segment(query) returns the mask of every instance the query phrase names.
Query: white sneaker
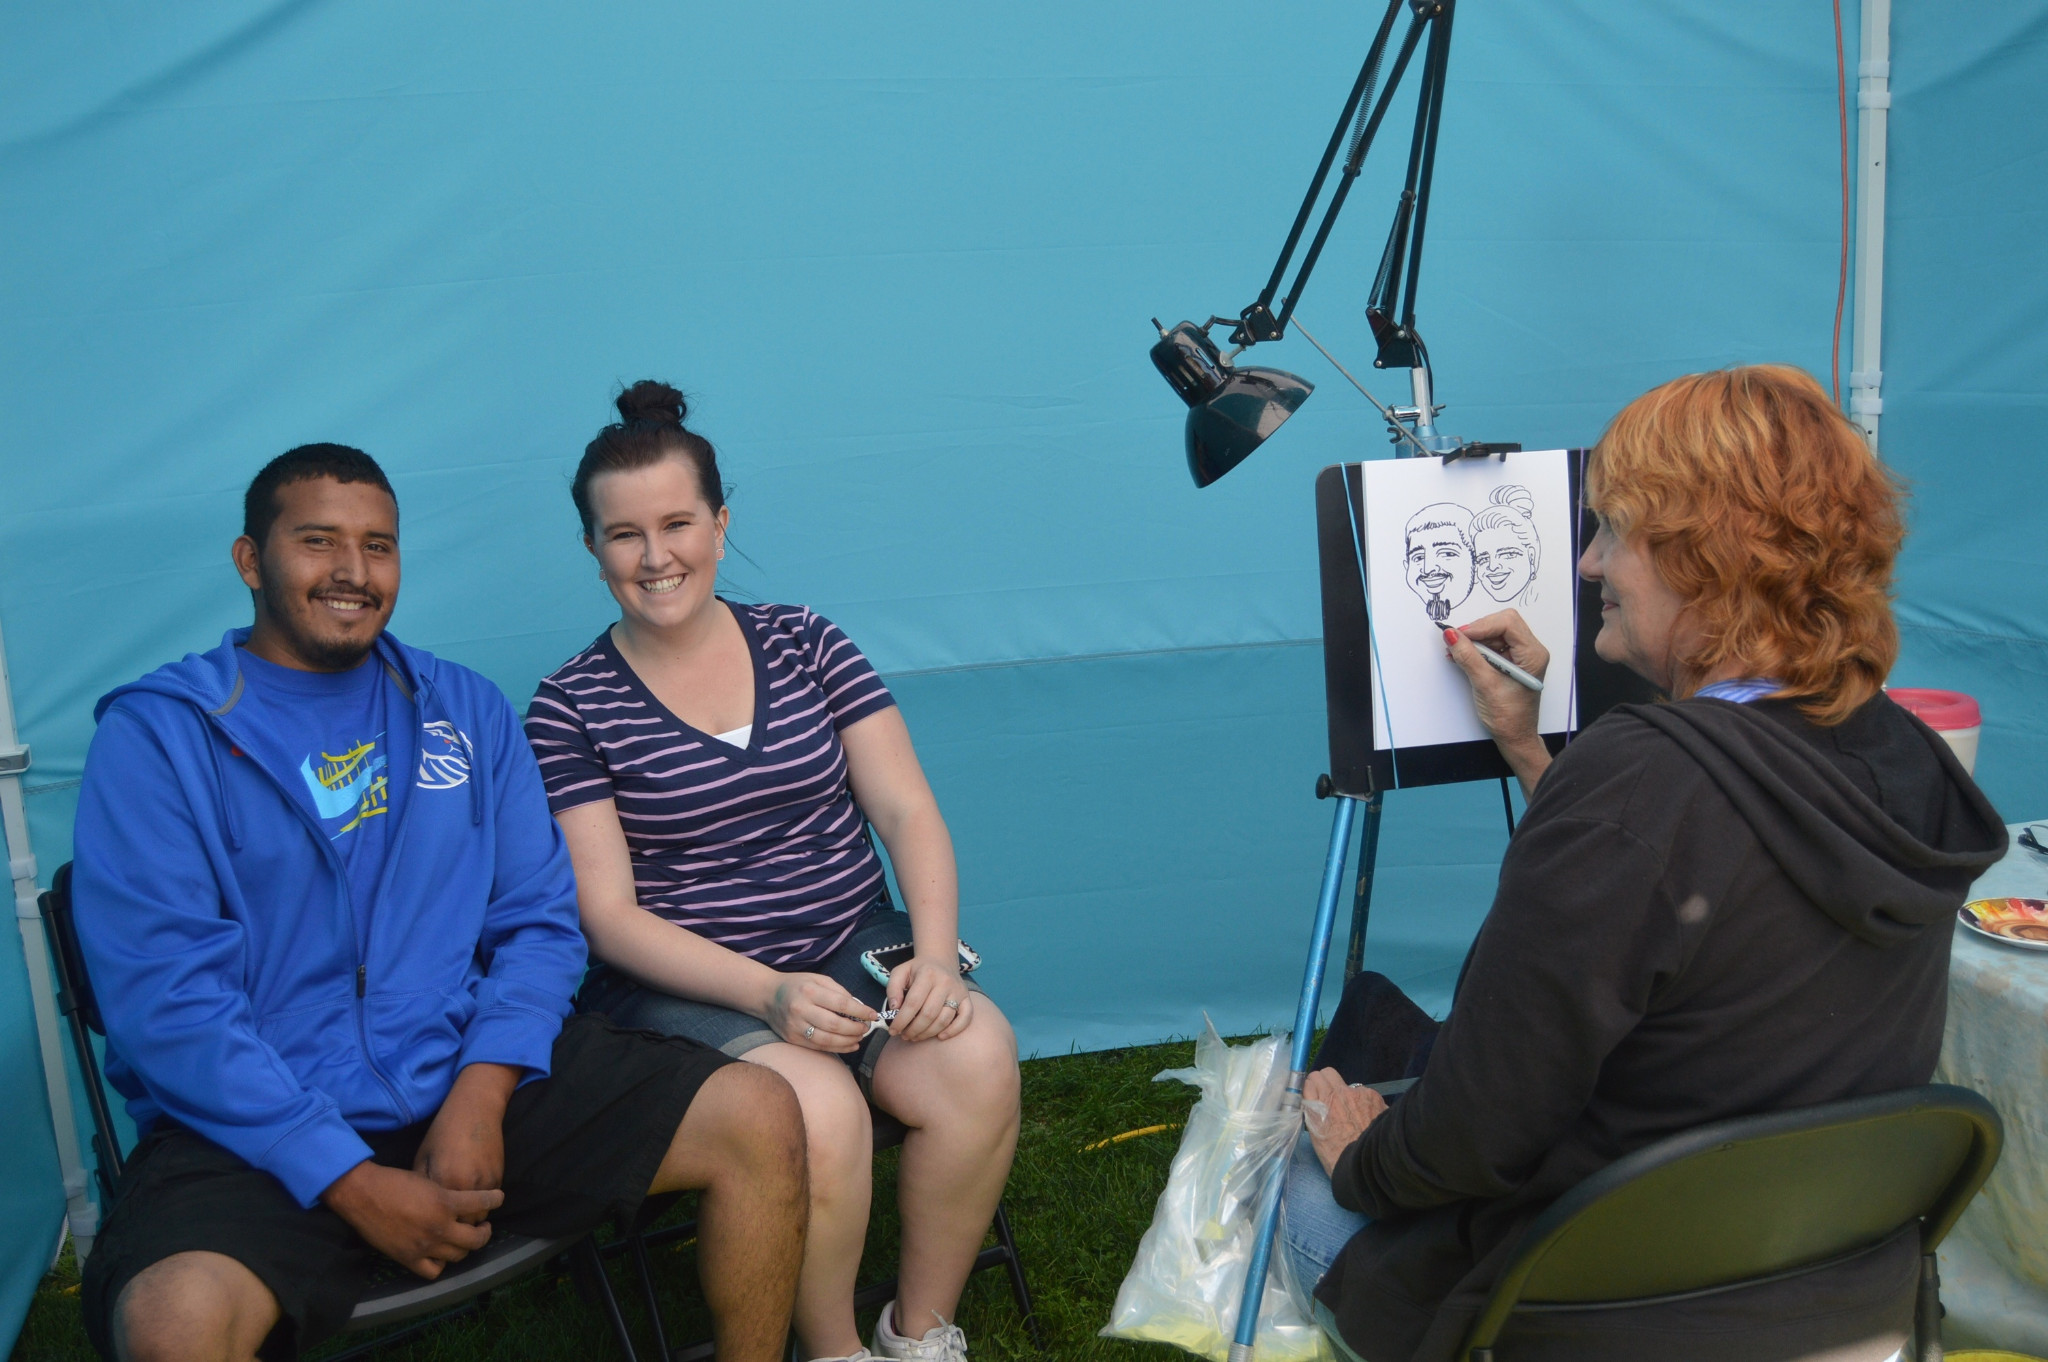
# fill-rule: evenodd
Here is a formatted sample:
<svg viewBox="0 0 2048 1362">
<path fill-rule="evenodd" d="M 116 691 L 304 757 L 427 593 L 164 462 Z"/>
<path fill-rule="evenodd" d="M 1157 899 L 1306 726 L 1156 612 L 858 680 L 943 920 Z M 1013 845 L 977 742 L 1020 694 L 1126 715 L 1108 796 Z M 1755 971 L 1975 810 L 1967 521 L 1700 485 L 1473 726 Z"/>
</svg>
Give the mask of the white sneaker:
<svg viewBox="0 0 2048 1362">
<path fill-rule="evenodd" d="M 906 1362 L 967 1362 L 968 1351 L 964 1330 L 940 1317 L 940 1324 L 925 1333 L 921 1339 L 912 1340 L 897 1333 L 894 1328 L 894 1301 L 885 1306 L 878 1321 L 873 1342 L 874 1351 L 882 1359 L 894 1359 Z"/>
<path fill-rule="evenodd" d="M 836 1359 L 815 1358 L 812 1362 L 883 1362 L 865 1347 L 858 1347 L 855 1352 Z"/>
</svg>

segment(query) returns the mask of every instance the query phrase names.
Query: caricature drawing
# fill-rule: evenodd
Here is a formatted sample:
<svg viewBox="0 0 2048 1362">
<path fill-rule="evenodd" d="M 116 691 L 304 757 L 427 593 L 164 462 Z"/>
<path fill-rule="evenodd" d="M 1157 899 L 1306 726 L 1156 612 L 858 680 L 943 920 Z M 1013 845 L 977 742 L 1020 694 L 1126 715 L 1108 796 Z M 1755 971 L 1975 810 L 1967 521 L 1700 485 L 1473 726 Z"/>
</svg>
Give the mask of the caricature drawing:
<svg viewBox="0 0 2048 1362">
<path fill-rule="evenodd" d="M 1557 683 L 1536 696 L 1540 733 L 1568 733 L 1575 725 L 1577 694 L 1574 669 L 1563 661 L 1576 656 L 1577 593 L 1574 580 L 1575 456 L 1566 450 L 1526 450 L 1497 459 L 1378 458 L 1352 465 L 1357 487 L 1355 551 L 1364 585 L 1371 646 L 1362 666 L 1369 678 L 1376 750 L 1398 751 L 1491 739 L 1477 716 L 1473 693 L 1444 646 L 1444 630 L 1513 608 L 1551 654 Z"/>
<path fill-rule="evenodd" d="M 1526 487 L 1510 484 L 1493 488 L 1488 505 L 1473 516 L 1470 530 L 1475 574 L 1480 585 L 1495 602 L 1523 606 L 1534 604 L 1537 598 L 1536 582 L 1541 546 L 1535 527 L 1535 497 Z"/>
<path fill-rule="evenodd" d="M 1453 610 L 1462 604 L 1472 591 L 1474 579 L 1470 512 L 1455 503 L 1439 502 L 1422 507 L 1406 522 L 1403 574 L 1407 586 L 1423 603 L 1430 619 L 1441 626 Z"/>
</svg>

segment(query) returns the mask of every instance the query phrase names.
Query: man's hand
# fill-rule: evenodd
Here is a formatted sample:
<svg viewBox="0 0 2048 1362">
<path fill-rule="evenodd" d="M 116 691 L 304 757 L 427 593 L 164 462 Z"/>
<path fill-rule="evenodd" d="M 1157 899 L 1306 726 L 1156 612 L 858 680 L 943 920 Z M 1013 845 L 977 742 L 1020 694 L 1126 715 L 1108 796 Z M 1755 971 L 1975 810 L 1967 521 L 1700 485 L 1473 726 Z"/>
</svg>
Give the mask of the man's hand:
<svg viewBox="0 0 2048 1362">
<path fill-rule="evenodd" d="M 472 1063 L 462 1068 L 413 1160 L 415 1172 L 452 1191 L 497 1190 L 502 1185 L 504 1162 L 502 1124 L 506 1107 L 523 1071 L 515 1067 L 488 1063 Z"/>
<path fill-rule="evenodd" d="M 452 1191 L 414 1172 L 381 1166 L 365 1160 L 329 1186 L 321 1198 L 374 1248 L 423 1278 L 436 1279 L 447 1264 L 456 1262 L 490 1242 L 491 1228 L 485 1217 L 504 1200 L 499 1190 Z"/>
<path fill-rule="evenodd" d="M 1317 1157 L 1327 1174 L 1332 1174 L 1339 1157 L 1362 1135 L 1371 1122 L 1387 1110 L 1387 1103 L 1379 1093 L 1368 1088 L 1348 1086 L 1334 1069 L 1323 1069 L 1310 1073 L 1304 1085 L 1303 1100 L 1322 1103 L 1329 1109 L 1327 1118 L 1306 1122 Z"/>
<path fill-rule="evenodd" d="M 1538 732 L 1540 695 L 1497 670 L 1470 644 L 1481 643 L 1540 680 L 1544 677 L 1551 656 L 1517 610 L 1509 609 L 1445 631 L 1447 655 L 1463 671 L 1472 691 L 1476 715 L 1520 781 L 1527 799 L 1552 759 Z"/>
</svg>

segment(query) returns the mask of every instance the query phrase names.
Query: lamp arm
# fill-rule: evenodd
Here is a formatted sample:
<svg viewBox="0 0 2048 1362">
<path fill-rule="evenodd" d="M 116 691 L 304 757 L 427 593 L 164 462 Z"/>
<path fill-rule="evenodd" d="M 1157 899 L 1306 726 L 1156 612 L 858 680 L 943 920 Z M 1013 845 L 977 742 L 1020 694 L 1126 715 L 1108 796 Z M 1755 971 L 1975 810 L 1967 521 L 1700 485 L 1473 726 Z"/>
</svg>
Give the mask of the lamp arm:
<svg viewBox="0 0 2048 1362">
<path fill-rule="evenodd" d="M 1368 317 L 1378 348 L 1375 367 L 1428 368 L 1427 353 L 1415 331 L 1415 303 L 1440 124 L 1453 10 L 1452 0 L 1445 0 L 1435 8 L 1436 24 L 1426 56 L 1405 184 L 1369 298 Z"/>
<path fill-rule="evenodd" d="M 1270 277 L 1255 303 L 1241 314 L 1241 321 L 1253 340 L 1277 338 L 1278 330 L 1265 334 L 1272 325 L 1270 309 L 1295 250 L 1344 141 L 1345 134 L 1363 104 L 1370 105 L 1394 19 L 1405 0 L 1388 0 L 1387 8 L 1278 257 Z M 1354 154 L 1361 133 L 1354 135 Z"/>
<path fill-rule="evenodd" d="M 1384 85 L 1369 116 L 1355 134 L 1350 154 L 1346 157 L 1338 183 L 1277 317 L 1270 313 L 1263 302 L 1246 309 L 1230 340 L 1239 347 L 1282 337 L 1289 318 L 1315 266 L 1391 104 L 1428 20 L 1419 13 L 1412 21 Z M 1415 0 L 1393 0 L 1388 16 L 1389 21 L 1403 3 L 1413 4 Z"/>
<path fill-rule="evenodd" d="M 1432 32 L 1430 50 L 1426 58 L 1425 79 L 1428 85 L 1427 102 L 1427 140 L 1423 156 L 1416 203 L 1413 240 L 1411 244 L 1403 323 L 1412 333 L 1415 317 L 1415 301 L 1441 118 L 1449 46 L 1454 15 L 1452 5 L 1444 4 L 1439 21 Z"/>
</svg>

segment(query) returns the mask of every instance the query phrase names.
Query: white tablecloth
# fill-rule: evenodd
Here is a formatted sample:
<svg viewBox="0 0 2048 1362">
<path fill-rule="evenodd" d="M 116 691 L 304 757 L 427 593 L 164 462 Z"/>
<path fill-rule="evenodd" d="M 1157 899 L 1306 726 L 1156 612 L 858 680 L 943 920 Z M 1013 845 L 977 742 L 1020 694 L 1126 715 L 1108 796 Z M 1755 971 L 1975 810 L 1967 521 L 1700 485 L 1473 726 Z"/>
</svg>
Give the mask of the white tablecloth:
<svg viewBox="0 0 2048 1362">
<path fill-rule="evenodd" d="M 1948 1345 L 1992 1346 L 2048 1356 L 2048 953 L 1996 943 L 1958 925 L 1953 950 L 1946 1032 L 1936 1080 L 1971 1088 L 1988 1098 L 2004 1119 L 2005 1141 L 2002 1156 L 1987 1185 L 1939 1250 Z M 2021 824 L 2014 824 L 2012 850 L 1973 886 L 1970 898 L 2013 896 L 2048 898 L 2048 859 L 2017 845 Z"/>
</svg>

